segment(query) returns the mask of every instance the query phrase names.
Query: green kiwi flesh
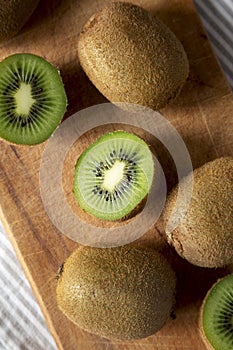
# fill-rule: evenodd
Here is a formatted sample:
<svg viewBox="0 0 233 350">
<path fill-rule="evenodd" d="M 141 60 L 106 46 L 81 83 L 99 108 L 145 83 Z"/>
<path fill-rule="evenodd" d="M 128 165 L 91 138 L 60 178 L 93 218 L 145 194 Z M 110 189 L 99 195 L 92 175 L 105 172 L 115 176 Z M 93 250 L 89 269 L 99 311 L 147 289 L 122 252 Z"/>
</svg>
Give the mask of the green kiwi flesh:
<svg viewBox="0 0 233 350">
<path fill-rule="evenodd" d="M 84 27 L 79 37 L 78 44 L 78 53 L 80 62 L 82 67 L 91 81 L 107 99 L 114 103 L 119 102 L 137 104 L 157 110 L 163 107 L 178 95 L 188 76 L 189 68 L 188 60 L 186 54 L 182 45 L 173 32 L 163 23 L 158 19 L 139 6 L 123 2 L 113 2 L 91 17 Z"/>
<path fill-rule="evenodd" d="M 209 349 L 218 350 L 228 350 L 233 349 L 233 274 L 226 276 L 220 280 L 211 288 L 203 302 L 201 310 L 200 322 L 201 332 L 203 338 Z"/>
<path fill-rule="evenodd" d="M 186 214 L 177 228 L 166 236 L 169 243 L 174 246 L 177 252 L 191 263 L 195 265 L 212 268 L 217 267 L 222 267 L 233 262 L 233 185 L 233 157 L 222 157 L 207 163 L 193 172 L 194 182 L 191 201 Z M 175 204 L 178 189 L 178 185 L 168 197 L 163 214 L 165 228 Z M 185 202 L 186 194 L 189 193 L 190 174 L 180 182 L 179 187 Z"/>
<path fill-rule="evenodd" d="M 56 68 L 44 59 L 36 55 L 30 54 L 14 54 L 4 59 L 0 64 L 0 138 L 15 144 L 32 145 L 41 143 L 49 137 L 60 123 L 66 110 L 67 100 L 63 84 L 60 76 Z"/>
<path fill-rule="evenodd" d="M 155 333 L 164 325 L 170 314 L 175 301 L 175 292 L 176 278 L 174 273 L 164 256 L 151 248 L 127 246 L 113 248 L 102 248 L 82 247 L 75 250 L 65 262 L 59 274 L 56 292 L 58 305 L 62 312 L 72 321 L 81 328 L 89 332 L 111 339 L 136 339 L 146 337 Z"/>
<path fill-rule="evenodd" d="M 91 144 L 81 155 L 78 159 L 76 164 L 74 180 L 74 194 L 79 205 L 82 209 L 95 217 L 105 220 L 118 220 L 124 218 L 138 206 L 147 195 L 152 184 L 154 169 L 154 164 L 151 151 L 146 143 L 139 137 L 131 133 L 123 131 L 114 131 L 103 135 Z"/>
<path fill-rule="evenodd" d="M 20 30 L 29 18 L 37 6 L 40 0 L 0 0 L 0 43 L 12 37 L 20 31 Z"/>
</svg>

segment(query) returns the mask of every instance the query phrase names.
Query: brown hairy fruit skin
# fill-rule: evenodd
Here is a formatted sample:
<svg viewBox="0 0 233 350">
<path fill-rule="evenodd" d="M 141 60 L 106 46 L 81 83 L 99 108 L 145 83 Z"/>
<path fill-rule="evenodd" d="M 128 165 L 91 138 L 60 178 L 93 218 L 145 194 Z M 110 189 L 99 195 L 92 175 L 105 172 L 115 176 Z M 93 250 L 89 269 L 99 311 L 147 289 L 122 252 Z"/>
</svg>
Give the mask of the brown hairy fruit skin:
<svg viewBox="0 0 233 350">
<path fill-rule="evenodd" d="M 194 170 L 194 186 L 192 194 L 191 202 L 188 208 L 187 213 L 178 227 L 174 231 L 167 235 L 168 242 L 173 245 L 179 255 L 187 260 L 191 263 L 198 266 L 211 268 L 218 267 L 222 267 L 233 262 L 233 164 L 233 158 L 229 157 L 223 157 L 207 163 L 198 169 Z M 163 214 L 163 220 L 165 228 L 173 208 L 176 201 L 177 187 L 169 195 Z M 188 191 L 187 185 L 190 175 L 189 175 L 181 181 L 180 186 L 182 189 L 182 196 L 185 196 Z"/>
<path fill-rule="evenodd" d="M 57 283 L 57 298 L 58 306 L 67 317 L 81 328 L 89 332 L 111 339 L 134 339 L 147 337 L 160 329 L 169 317 L 175 300 L 175 289 L 176 279 L 173 271 L 165 258 L 155 250 L 148 248 L 124 246 L 115 248 L 101 248 L 83 247 L 76 249 L 65 262 Z"/>
<path fill-rule="evenodd" d="M 0 43 L 12 37 L 17 34 L 29 18 L 37 6 L 40 0 L 10 0 L 6 1 L 4 0 L 0 0 Z"/>
<path fill-rule="evenodd" d="M 121 2 L 115 2 L 106 7 L 99 12 L 91 17 L 84 27 L 79 37 L 78 46 L 78 53 L 81 65 L 89 78 L 102 94 L 112 102 L 124 102 L 142 105 L 156 110 L 163 107 L 177 96 L 185 82 L 188 76 L 189 68 L 187 57 L 182 45 L 175 35 L 165 24 L 142 8 L 132 4 Z"/>
</svg>

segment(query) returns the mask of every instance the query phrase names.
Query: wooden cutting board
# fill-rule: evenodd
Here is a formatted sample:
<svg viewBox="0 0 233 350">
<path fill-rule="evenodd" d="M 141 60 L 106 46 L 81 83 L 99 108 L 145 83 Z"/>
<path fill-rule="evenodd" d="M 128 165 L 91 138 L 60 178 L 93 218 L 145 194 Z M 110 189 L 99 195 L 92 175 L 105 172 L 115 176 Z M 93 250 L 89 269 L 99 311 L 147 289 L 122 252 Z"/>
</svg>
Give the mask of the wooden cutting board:
<svg viewBox="0 0 233 350">
<path fill-rule="evenodd" d="M 18 147 L 1 142 L 0 184 L 1 218 L 44 314 L 59 349 L 70 350 L 111 350 L 137 350 L 141 349 L 154 350 L 201 350 L 205 349 L 199 335 L 197 321 L 200 304 L 207 290 L 218 276 L 224 275 L 228 270 L 210 270 L 194 267 L 183 261 L 179 261 L 177 305 L 174 310 L 176 317 L 169 320 L 161 331 L 149 338 L 130 342 L 110 341 L 90 334 L 73 325 L 59 310 L 56 304 L 55 293 L 56 284 L 55 275 L 60 265 L 78 245 L 67 238 L 52 225 L 42 205 L 39 188 L 39 170 L 41 157 L 45 144 L 31 147 Z M 188 148 L 195 168 L 208 161 L 224 155 L 233 155 L 233 104 L 231 91 L 211 49 L 210 44 L 191 0 L 135 0 L 134 3 L 141 5 L 161 18 L 176 34 L 183 44 L 190 62 L 190 76 L 179 98 L 172 104 L 160 112 L 177 128 Z M 42 0 L 26 26 L 16 37 L 0 46 L 0 59 L 17 52 L 31 52 L 42 56 L 59 68 L 66 88 L 69 103 L 66 117 L 83 108 L 107 101 L 104 97 L 95 89 L 81 69 L 77 57 L 77 41 L 80 30 L 87 19 L 97 10 L 110 1 L 104 0 L 54 0 L 46 1 Z M 156 238 L 156 229 L 153 234 Z"/>
</svg>

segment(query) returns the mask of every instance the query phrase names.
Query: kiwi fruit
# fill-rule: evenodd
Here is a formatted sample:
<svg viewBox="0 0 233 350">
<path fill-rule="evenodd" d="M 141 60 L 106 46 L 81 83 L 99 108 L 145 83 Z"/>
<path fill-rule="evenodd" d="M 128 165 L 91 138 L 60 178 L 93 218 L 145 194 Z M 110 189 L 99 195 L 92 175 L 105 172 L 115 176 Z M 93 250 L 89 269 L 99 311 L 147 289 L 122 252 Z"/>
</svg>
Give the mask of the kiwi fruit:
<svg viewBox="0 0 233 350">
<path fill-rule="evenodd" d="M 113 103 L 118 102 L 137 104 L 157 110 L 163 107 L 177 96 L 188 77 L 189 67 L 187 56 L 182 45 L 175 35 L 164 23 L 142 8 L 136 5 L 124 2 L 113 2 L 92 16 L 83 28 L 79 36 L 78 43 L 78 54 L 81 65 L 86 74 L 92 82 L 103 95 Z"/>
<path fill-rule="evenodd" d="M 164 256 L 151 248 L 128 246 L 113 248 L 106 248 L 80 247 L 73 252 L 65 262 L 59 272 L 56 292 L 58 305 L 61 310 L 68 318 L 82 329 L 106 338 L 123 340 L 142 338 L 152 335 L 164 325 L 170 314 L 175 301 L 176 276 Z"/>
<path fill-rule="evenodd" d="M 0 43 L 12 37 L 17 34 L 27 21 L 37 6 L 40 0 L 0 0 Z"/>
<path fill-rule="evenodd" d="M 0 138 L 14 144 L 32 145 L 40 143 L 47 139 L 53 132 L 61 121 L 66 110 L 67 102 L 66 94 L 64 88 L 61 78 L 57 69 L 43 58 L 33 54 L 26 53 L 24 54 L 14 54 L 4 59 L 0 64 Z"/>
<path fill-rule="evenodd" d="M 208 292 L 202 304 L 200 315 L 200 329 L 202 337 L 208 349 L 209 350 L 228 350 L 233 349 L 233 274 L 224 277 L 216 282 Z"/>
<path fill-rule="evenodd" d="M 146 143 L 140 138 L 134 134 L 126 131 L 117 130 L 112 132 L 105 133 L 96 140 L 81 154 L 76 163 L 74 179 L 74 195 L 80 207 L 86 212 L 97 218 L 104 220 L 121 220 L 130 215 L 130 213 L 135 212 L 135 208 L 139 209 L 140 205 L 146 197 L 152 185 L 154 170 L 154 164 L 151 151 Z"/>
<path fill-rule="evenodd" d="M 184 217 L 178 227 L 166 235 L 169 243 L 174 246 L 177 252 L 191 263 L 198 266 L 211 268 L 218 267 L 222 267 L 233 262 L 233 185 L 233 157 L 222 157 L 207 163 L 201 167 L 195 170 L 193 174 L 194 178 L 193 190 L 190 204 Z M 163 222 L 166 227 L 169 218 L 176 202 L 176 198 L 178 185 L 168 197 L 163 214 Z M 186 194 L 190 191 L 189 185 L 191 173 L 180 182 L 179 187 L 181 191 L 181 195 L 185 199 Z"/>
</svg>

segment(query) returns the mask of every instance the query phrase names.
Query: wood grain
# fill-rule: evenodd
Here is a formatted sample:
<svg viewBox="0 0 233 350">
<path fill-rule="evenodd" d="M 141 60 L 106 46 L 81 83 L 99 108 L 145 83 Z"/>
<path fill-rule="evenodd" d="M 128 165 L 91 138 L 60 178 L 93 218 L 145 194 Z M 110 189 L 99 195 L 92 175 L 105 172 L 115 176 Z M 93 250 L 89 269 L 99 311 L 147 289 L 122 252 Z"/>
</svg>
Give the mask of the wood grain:
<svg viewBox="0 0 233 350">
<path fill-rule="evenodd" d="M 224 275 L 228 270 L 208 270 L 195 267 L 176 257 L 175 262 L 178 278 L 178 289 L 177 304 L 174 311 L 177 318 L 168 321 L 163 329 L 153 336 L 133 342 L 113 342 L 82 331 L 65 318 L 56 305 L 55 291 L 56 287 L 55 275 L 60 265 L 78 245 L 64 236 L 53 226 L 45 212 L 40 196 L 39 185 L 39 170 L 41 157 L 45 144 L 31 147 L 14 146 L 1 142 L 0 185 L 1 210 L 0 215 L 8 234 L 40 305 L 59 349 L 68 350 L 138 350 L 142 349 L 155 350 L 204 350 L 205 347 L 200 338 L 197 323 L 199 308 L 205 293 L 218 276 Z M 133 2 L 141 5 L 161 18 L 176 34 L 183 44 L 190 62 L 190 73 L 189 78 L 178 99 L 160 112 L 177 128 L 186 143 L 195 168 L 222 155 L 233 155 L 233 124 L 232 117 L 233 109 L 232 94 L 221 69 L 211 49 L 210 44 L 191 0 L 137 0 Z M 92 14 L 109 1 L 91 0 L 42 0 L 28 23 L 18 35 L 0 47 L 0 59 L 17 52 L 31 52 L 42 56 L 59 68 L 66 88 L 69 103 L 66 117 L 83 108 L 107 101 L 90 82 L 81 69 L 77 57 L 77 40 L 81 27 Z M 175 175 L 169 164 L 170 160 L 161 156 L 161 161 L 168 175 L 170 187 L 174 184 Z M 155 229 L 152 233 L 152 238 L 156 240 L 157 233 Z"/>
</svg>

